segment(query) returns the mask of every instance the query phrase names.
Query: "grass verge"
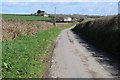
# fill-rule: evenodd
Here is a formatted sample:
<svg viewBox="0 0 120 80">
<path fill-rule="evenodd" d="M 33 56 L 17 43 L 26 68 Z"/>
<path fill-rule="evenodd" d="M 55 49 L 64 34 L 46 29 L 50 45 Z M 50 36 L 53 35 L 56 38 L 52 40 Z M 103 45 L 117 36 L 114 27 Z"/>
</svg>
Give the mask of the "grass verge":
<svg viewBox="0 0 120 80">
<path fill-rule="evenodd" d="M 35 35 L 29 36 L 31 35 L 21 35 L 16 38 L 16 39 L 9 41 L 11 40 L 7 41 L 3 41 L 2 44 L 2 72 L 3 78 L 37 78 L 42 76 L 44 71 L 45 71 L 46 58 L 47 59 L 49 55 L 49 49 L 53 40 L 55 39 L 61 30 L 69 26 L 62 26 L 64 27 L 59 26 L 61 27 L 51 28 L 44 31 L 38 31 Z"/>
</svg>

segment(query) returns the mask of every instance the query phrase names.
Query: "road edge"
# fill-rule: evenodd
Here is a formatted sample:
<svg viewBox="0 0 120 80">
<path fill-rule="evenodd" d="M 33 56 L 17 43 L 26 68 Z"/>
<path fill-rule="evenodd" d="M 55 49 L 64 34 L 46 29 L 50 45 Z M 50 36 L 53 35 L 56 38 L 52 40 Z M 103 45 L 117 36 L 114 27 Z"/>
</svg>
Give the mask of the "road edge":
<svg viewBox="0 0 120 80">
<path fill-rule="evenodd" d="M 56 38 L 51 44 L 51 46 L 49 50 L 50 54 L 49 52 L 49 56 L 48 56 L 46 65 L 45 70 L 43 74 L 42 78 L 50 78 L 51 77 L 50 73 L 50 69 L 52 64 L 52 58 L 54 50 L 55 46 L 56 48 L 57 43 L 56 39 L 58 38 Z"/>
</svg>

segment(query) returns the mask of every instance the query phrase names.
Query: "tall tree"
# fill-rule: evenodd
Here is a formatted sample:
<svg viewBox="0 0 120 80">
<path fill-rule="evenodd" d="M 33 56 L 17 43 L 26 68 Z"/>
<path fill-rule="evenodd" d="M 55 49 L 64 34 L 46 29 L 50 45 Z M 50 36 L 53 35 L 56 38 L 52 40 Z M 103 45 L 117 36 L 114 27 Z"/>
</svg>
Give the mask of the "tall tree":
<svg viewBox="0 0 120 80">
<path fill-rule="evenodd" d="M 41 10 L 38 10 L 37 13 L 40 14 L 41 12 Z"/>
</svg>

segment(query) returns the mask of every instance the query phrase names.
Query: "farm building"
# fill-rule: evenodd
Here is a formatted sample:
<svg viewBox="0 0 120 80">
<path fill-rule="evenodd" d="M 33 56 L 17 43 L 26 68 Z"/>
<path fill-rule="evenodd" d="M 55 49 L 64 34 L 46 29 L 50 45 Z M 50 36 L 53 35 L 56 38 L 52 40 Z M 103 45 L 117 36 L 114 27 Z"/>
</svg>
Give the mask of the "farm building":
<svg viewBox="0 0 120 80">
<path fill-rule="evenodd" d="M 44 13 L 44 17 L 49 17 L 49 15 L 45 14 Z"/>
<path fill-rule="evenodd" d="M 64 19 L 65 23 L 67 20 L 68 22 L 73 20 L 72 19 L 71 17 L 65 17 Z"/>
<path fill-rule="evenodd" d="M 72 18 L 70 17 L 57 17 L 56 20 L 56 22 L 71 22 L 72 20 Z"/>
</svg>

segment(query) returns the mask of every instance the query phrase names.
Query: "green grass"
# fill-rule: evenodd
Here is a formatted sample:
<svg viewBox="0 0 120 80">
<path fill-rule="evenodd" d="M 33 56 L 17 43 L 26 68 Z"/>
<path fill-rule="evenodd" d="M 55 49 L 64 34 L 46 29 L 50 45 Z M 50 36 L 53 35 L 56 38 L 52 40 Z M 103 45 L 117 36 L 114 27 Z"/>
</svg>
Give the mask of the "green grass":
<svg viewBox="0 0 120 80">
<path fill-rule="evenodd" d="M 69 26 L 61 26 L 63 27 L 59 26 L 61 27 L 51 28 L 44 31 L 39 31 L 34 35 L 30 36 L 28 35 L 24 36 L 26 35 L 21 35 L 14 39 L 15 40 L 3 41 L 2 44 L 2 69 L 3 67 L 2 73 L 4 78 L 32 78 L 41 77 L 43 73 L 45 70 L 46 61 L 45 63 L 44 60 L 44 59 L 48 58 L 50 52 L 49 52 L 51 45 L 52 41 L 56 38 L 60 31 L 65 28 Z"/>
<path fill-rule="evenodd" d="M 23 20 L 36 21 L 47 21 L 52 19 L 53 18 L 41 16 L 28 16 L 22 15 L 8 14 L 0 14 L 2 17 L 2 19 L 7 20 Z"/>
<path fill-rule="evenodd" d="M 2 66 L 1 68 L 2 64 L 2 45 L 0 40 L 0 80 L 2 77 L 2 72 L 1 70 Z"/>
</svg>

